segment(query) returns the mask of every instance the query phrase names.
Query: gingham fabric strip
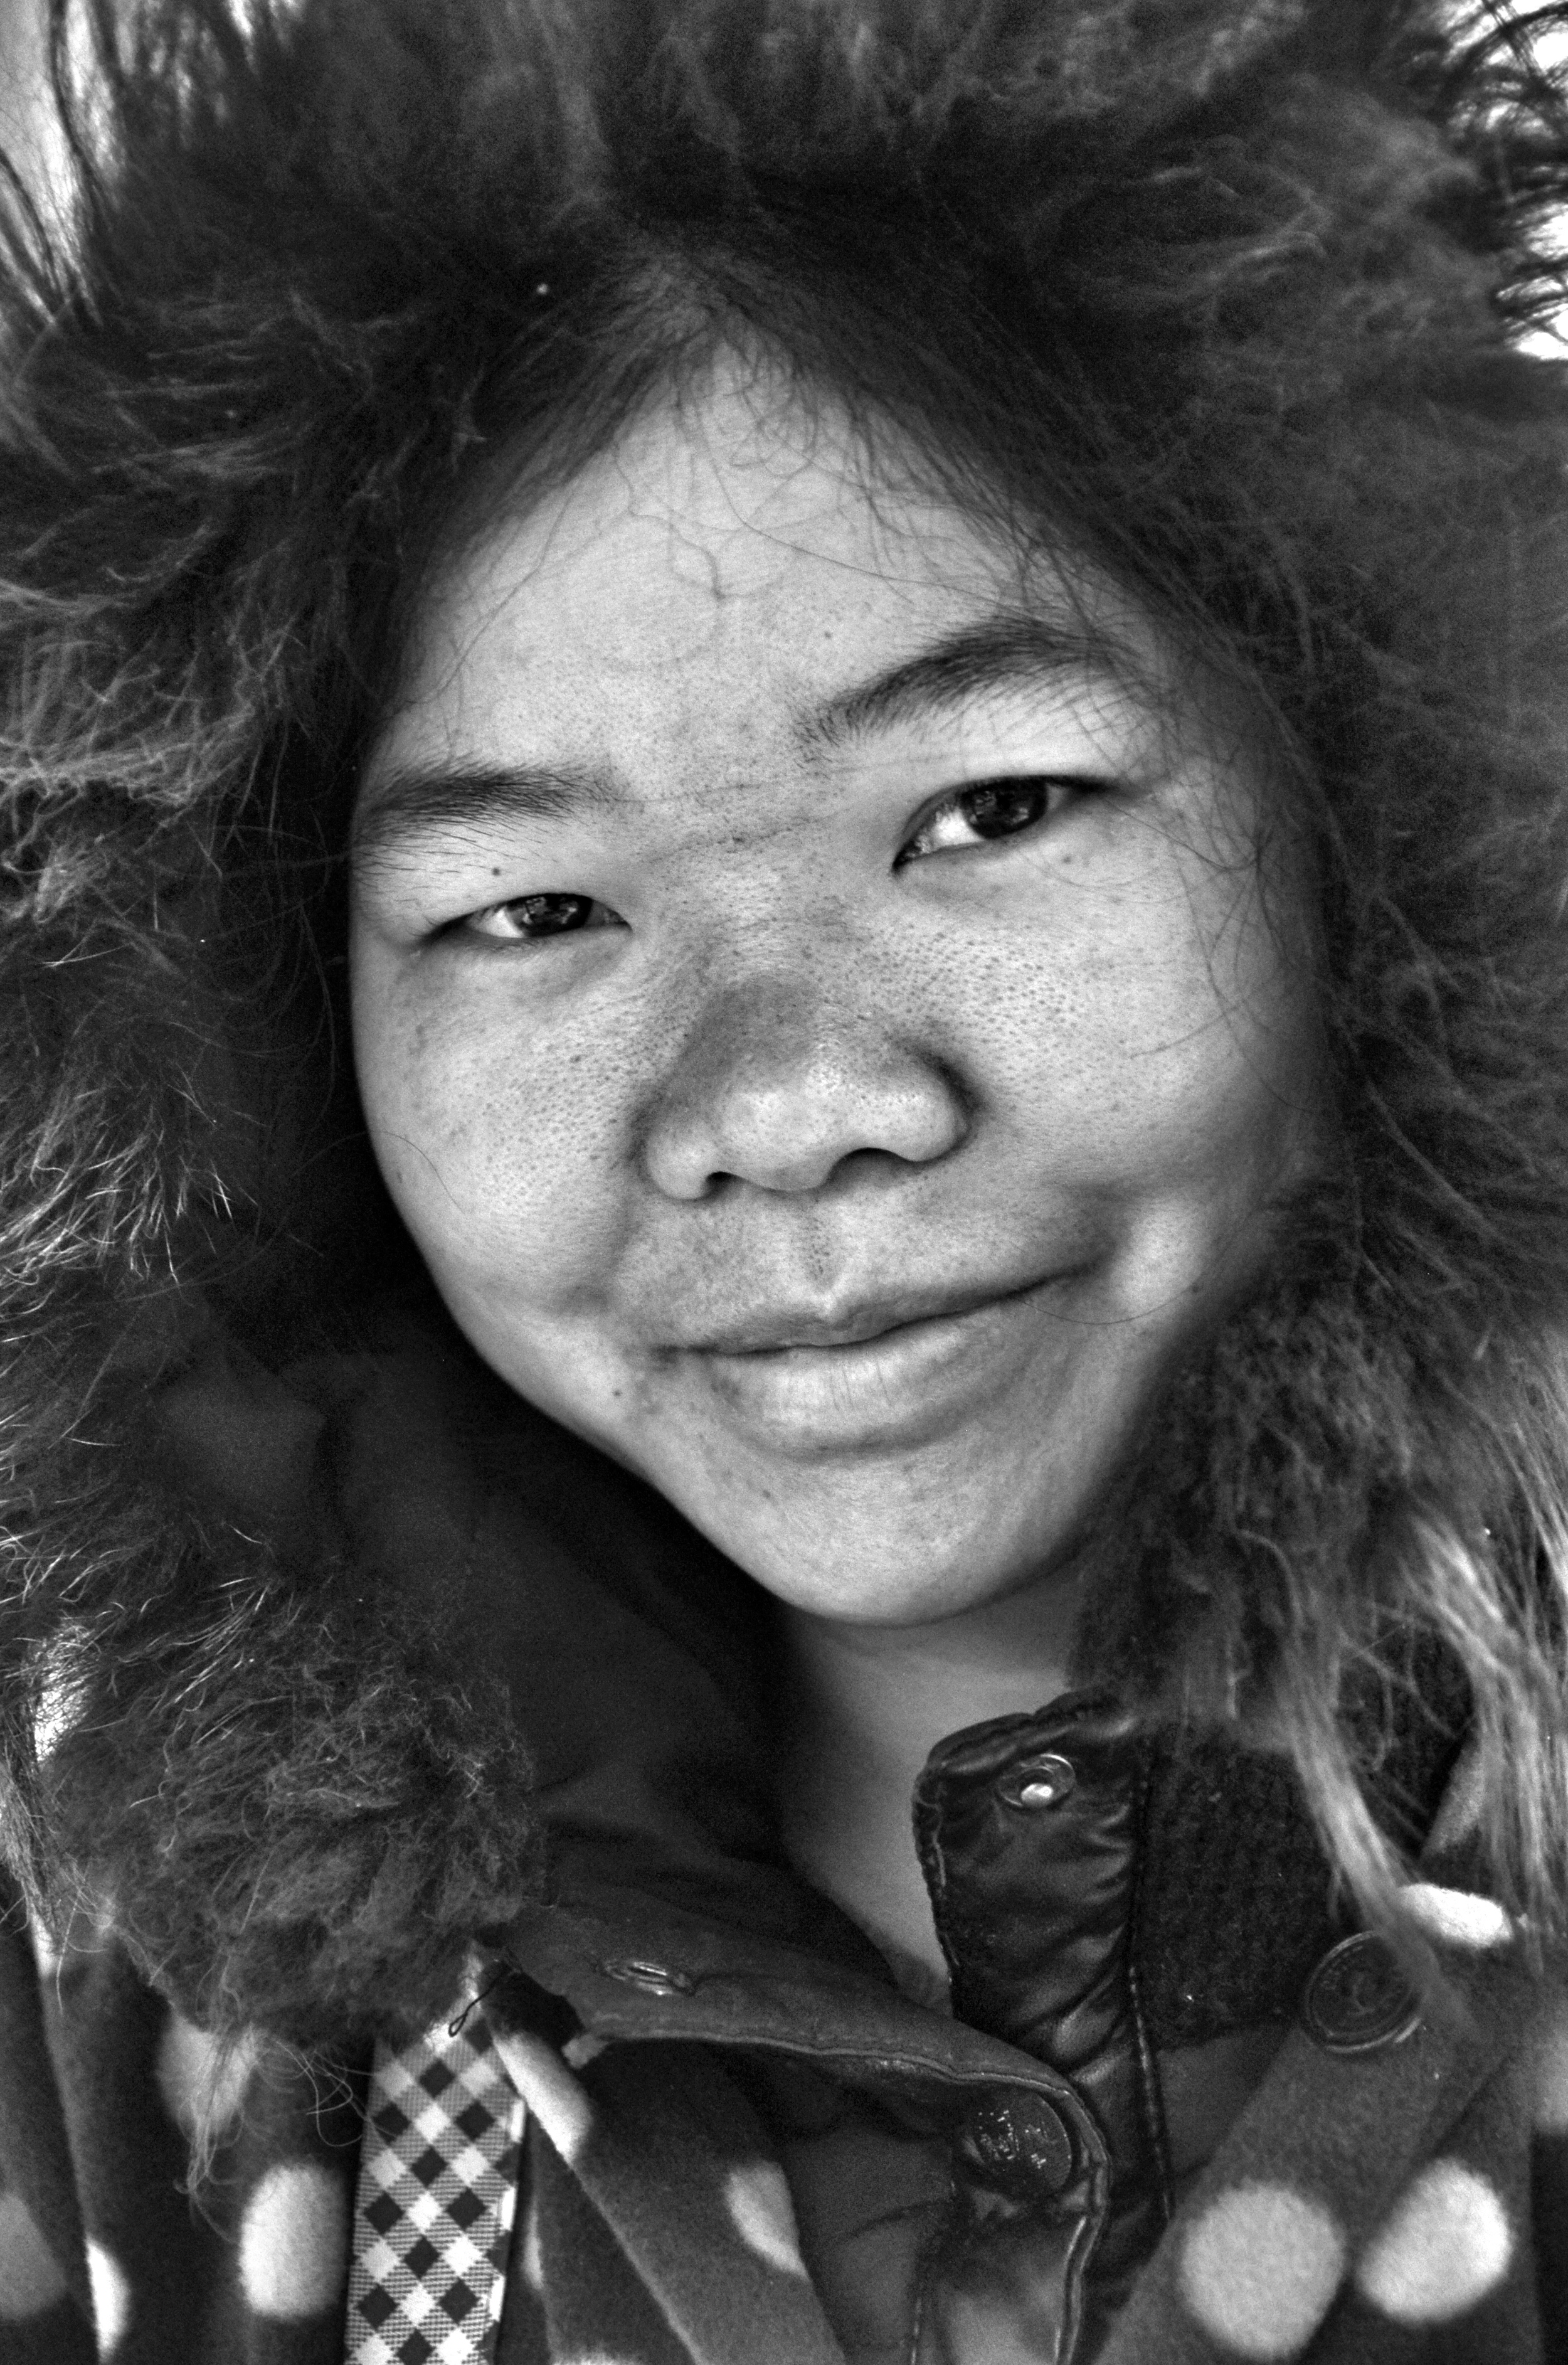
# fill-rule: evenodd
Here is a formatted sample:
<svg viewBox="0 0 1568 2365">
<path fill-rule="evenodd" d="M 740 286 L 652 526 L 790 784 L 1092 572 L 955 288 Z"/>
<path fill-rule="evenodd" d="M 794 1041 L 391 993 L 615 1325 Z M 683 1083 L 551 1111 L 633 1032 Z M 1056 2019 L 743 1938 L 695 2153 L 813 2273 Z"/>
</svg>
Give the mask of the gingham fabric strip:
<svg viewBox="0 0 1568 2365">
<path fill-rule="evenodd" d="M 378 2045 L 373 2065 L 356 2196 L 345 2349 L 346 2365 L 492 2365 L 504 2293 L 507 2259 L 516 2210 L 525 2107 L 500 2059 L 482 2003 L 470 2006 L 455 2036 L 444 2022 L 397 2051 Z"/>
</svg>

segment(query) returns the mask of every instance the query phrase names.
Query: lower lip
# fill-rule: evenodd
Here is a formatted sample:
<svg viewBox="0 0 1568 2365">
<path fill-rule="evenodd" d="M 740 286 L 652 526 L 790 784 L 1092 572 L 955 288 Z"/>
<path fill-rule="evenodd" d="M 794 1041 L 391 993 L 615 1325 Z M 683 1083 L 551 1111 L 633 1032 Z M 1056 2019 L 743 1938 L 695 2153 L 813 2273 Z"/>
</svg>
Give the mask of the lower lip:
<svg viewBox="0 0 1568 2365">
<path fill-rule="evenodd" d="M 1060 1275 L 961 1313 L 911 1322 L 863 1341 L 820 1348 L 801 1347 L 738 1354 L 702 1352 L 690 1356 L 732 1418 L 771 1446 L 807 1452 L 914 1443 L 942 1431 L 1019 1379 L 1038 1349 L 1042 1308 L 1064 1288 L 1068 1276 Z"/>
</svg>

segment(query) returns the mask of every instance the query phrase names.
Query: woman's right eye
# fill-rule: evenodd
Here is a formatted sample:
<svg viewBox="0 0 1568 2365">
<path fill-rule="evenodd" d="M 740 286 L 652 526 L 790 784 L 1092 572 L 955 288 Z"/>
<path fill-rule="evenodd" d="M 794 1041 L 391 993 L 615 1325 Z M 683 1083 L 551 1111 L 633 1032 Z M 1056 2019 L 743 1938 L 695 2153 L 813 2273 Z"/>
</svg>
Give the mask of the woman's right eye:
<svg viewBox="0 0 1568 2365">
<path fill-rule="evenodd" d="M 618 927 L 625 925 L 610 907 L 586 895 L 566 892 L 541 892 L 512 898 L 470 913 L 458 924 L 460 931 L 504 943 L 531 943 L 589 928 Z"/>
</svg>

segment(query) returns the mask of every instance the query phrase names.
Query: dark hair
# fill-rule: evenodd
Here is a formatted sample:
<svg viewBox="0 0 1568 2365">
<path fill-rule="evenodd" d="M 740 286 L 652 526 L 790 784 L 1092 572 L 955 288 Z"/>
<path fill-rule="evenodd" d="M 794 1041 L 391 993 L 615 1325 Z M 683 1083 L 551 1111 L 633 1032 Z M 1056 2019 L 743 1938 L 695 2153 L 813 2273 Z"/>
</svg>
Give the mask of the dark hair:
<svg viewBox="0 0 1568 2365">
<path fill-rule="evenodd" d="M 176 1612 L 196 1619 L 211 1546 L 169 1539 L 163 1510 L 98 1537 L 103 1483 L 82 1440 L 131 1436 L 146 1384 L 184 1351 L 183 1288 L 200 1280 L 255 1339 L 279 1320 L 266 1240 L 349 1288 L 324 1157 L 342 1101 L 279 1044 L 326 1045 L 338 958 L 334 915 L 354 771 L 431 553 L 514 472 L 559 482 L 722 345 L 835 402 L 974 516 L 1092 555 L 1268 717 L 1289 825 L 1322 888 L 1315 955 L 1338 1100 L 1338 1168 L 1294 1220 L 1279 1273 L 1180 1382 L 1129 1508 L 1115 1604 L 1093 1644 L 1152 1709 L 1263 1715 L 1291 1746 L 1337 1862 L 1371 1913 L 1389 1912 L 1398 1840 L 1369 1801 L 1391 1697 L 1430 1645 L 1459 1669 L 1478 1740 L 1486 1870 L 1546 1931 L 1568 1913 L 1568 939 L 1564 935 L 1563 369 L 1520 342 L 1562 293 L 1548 242 L 1568 175 L 1568 115 L 1516 11 L 1413 0 L 141 0 L 54 3 L 54 54 L 72 153 L 70 229 L 55 234 L 14 190 L 0 317 L 1 1041 L 0 1305 L 12 1354 L 3 1427 L 13 1567 L 0 1657 L 21 1698 L 64 1651 L 99 1735 L 174 1712 Z M 152 1837 L 97 1839 L 63 1751 L 45 1800 L 24 1713 L 9 1718 L 17 1862 L 130 1895 L 125 1855 Z M 229 1927 L 204 1995 L 290 2021 Z M 151 1905 L 124 1908 L 132 1942 L 165 1968 L 178 1949 Z M 506 1855 L 490 1830 L 454 1928 Z"/>
</svg>

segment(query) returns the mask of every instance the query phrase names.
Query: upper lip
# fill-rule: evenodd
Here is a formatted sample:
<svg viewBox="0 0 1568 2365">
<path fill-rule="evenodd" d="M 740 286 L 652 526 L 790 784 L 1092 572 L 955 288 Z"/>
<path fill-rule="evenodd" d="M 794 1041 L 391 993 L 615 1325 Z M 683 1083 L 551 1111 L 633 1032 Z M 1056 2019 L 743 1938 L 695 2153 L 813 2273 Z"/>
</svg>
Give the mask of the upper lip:
<svg viewBox="0 0 1568 2365">
<path fill-rule="evenodd" d="M 800 1305 L 769 1307 L 718 1327 L 683 1344 L 690 1351 L 717 1354 L 756 1354 L 798 1348 L 832 1348 L 866 1341 L 915 1322 L 959 1316 L 1038 1286 L 1044 1275 L 1024 1283 L 997 1283 L 962 1290 L 902 1291 L 883 1296 L 861 1299 L 830 1316 Z"/>
</svg>

